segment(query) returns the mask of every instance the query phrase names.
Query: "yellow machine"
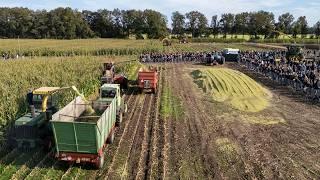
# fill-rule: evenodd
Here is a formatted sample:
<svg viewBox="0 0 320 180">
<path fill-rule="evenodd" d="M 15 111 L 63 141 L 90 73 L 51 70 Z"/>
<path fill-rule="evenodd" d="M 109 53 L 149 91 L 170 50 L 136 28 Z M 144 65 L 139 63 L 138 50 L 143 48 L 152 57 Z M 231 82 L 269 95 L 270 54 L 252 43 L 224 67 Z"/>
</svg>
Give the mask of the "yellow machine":
<svg viewBox="0 0 320 180">
<path fill-rule="evenodd" d="M 80 93 L 78 89 L 74 86 L 70 86 L 72 87 L 42 87 L 33 91 L 33 95 L 41 95 L 42 97 L 42 109 L 41 107 L 42 112 L 46 112 L 47 108 L 47 106 L 48 98 L 55 93 L 59 91 L 70 89 L 74 90 L 75 93 L 79 96 L 87 103 L 89 103 L 88 102 L 84 96 L 84 95 Z M 88 108 L 88 113 L 92 114 L 94 111 L 91 107 L 89 110 Z"/>
<path fill-rule="evenodd" d="M 33 148 L 37 146 L 50 147 L 52 143 L 52 137 L 51 128 L 49 124 L 49 120 L 53 117 L 51 116 L 58 111 L 58 107 L 55 103 L 55 98 L 58 98 L 55 95 L 57 92 L 70 89 L 76 92 L 76 94 L 82 98 L 85 102 L 89 104 L 85 98 L 83 94 L 82 95 L 74 85 L 70 87 L 42 87 L 35 90 L 29 92 L 28 96 L 28 100 L 30 107 L 31 112 L 26 114 L 15 121 L 14 127 L 10 130 L 8 139 L 9 143 L 12 147 L 16 147 L 24 149 Z M 87 106 L 86 114 L 92 114 L 95 112 L 91 106 Z"/>
</svg>

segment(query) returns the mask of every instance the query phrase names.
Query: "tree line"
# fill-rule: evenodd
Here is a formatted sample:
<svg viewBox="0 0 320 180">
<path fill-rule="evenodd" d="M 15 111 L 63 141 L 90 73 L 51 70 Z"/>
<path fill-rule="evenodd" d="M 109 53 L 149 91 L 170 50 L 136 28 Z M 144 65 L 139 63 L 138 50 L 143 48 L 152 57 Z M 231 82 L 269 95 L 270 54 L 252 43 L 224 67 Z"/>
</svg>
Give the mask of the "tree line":
<svg viewBox="0 0 320 180">
<path fill-rule="evenodd" d="M 320 35 L 320 20 L 313 26 L 309 27 L 306 16 L 300 16 L 295 20 L 294 16 L 289 13 L 285 13 L 279 16 L 277 22 L 273 13 L 264 11 L 252 12 L 244 12 L 237 14 L 228 13 L 222 14 L 219 20 L 217 15 L 212 15 L 210 25 L 204 14 L 200 12 L 196 11 L 192 11 L 185 14 L 181 14 L 181 13 L 177 11 L 172 13 L 172 33 L 175 34 L 181 35 L 185 33 L 191 33 L 195 37 L 212 35 L 217 36 L 218 34 L 222 34 L 225 36 L 228 34 L 236 34 L 249 35 L 255 38 L 259 38 L 258 34 L 259 35 L 263 35 L 267 38 L 275 38 L 285 34 L 290 35 L 295 38 L 299 35 L 303 35 L 301 36 L 304 37 L 308 34 L 315 34 L 318 38 Z"/>
<path fill-rule="evenodd" d="M 139 10 L 123 10 L 115 9 L 111 11 L 109 10 L 103 9 L 96 11 L 91 11 L 85 10 L 81 12 L 68 8 L 57 8 L 51 11 L 41 10 L 31 10 L 27 8 L 0 8 L 0 37 L 5 38 L 48 38 L 63 39 L 86 38 L 96 37 L 107 38 L 122 38 L 127 37 L 132 34 L 135 34 L 137 38 L 142 38 L 142 34 L 147 34 L 148 38 L 158 38 L 166 35 L 167 31 L 167 20 L 165 16 L 156 11 L 147 9 L 143 11 Z"/>
<path fill-rule="evenodd" d="M 86 10 L 80 11 L 69 8 L 57 8 L 50 11 L 44 10 L 33 10 L 26 8 L 0 8 L 0 37 L 5 38 L 48 38 L 63 39 L 86 38 L 98 37 L 105 38 L 126 38 L 134 34 L 138 39 L 143 38 L 142 34 L 146 34 L 148 38 L 162 38 L 166 36 L 170 33 L 180 36 L 191 33 L 193 37 L 199 37 L 222 34 L 226 37 L 227 34 L 236 34 L 249 35 L 253 38 L 258 38 L 258 35 L 263 35 L 267 38 L 275 38 L 282 34 L 291 34 L 294 38 L 301 34 L 303 37 L 309 34 L 315 34 L 318 38 L 320 35 L 320 20 L 313 26 L 309 26 L 305 16 L 302 16 L 295 19 L 293 15 L 289 13 L 282 14 L 276 20 L 273 13 L 264 11 L 250 12 L 245 12 L 237 14 L 228 13 L 222 14 L 219 19 L 217 15 L 211 16 L 210 23 L 204 14 L 198 11 L 193 11 L 183 14 L 177 11 L 172 13 L 171 20 L 172 20 L 171 29 L 168 28 L 168 24 L 167 17 L 159 12 L 149 9 L 143 10 L 124 10 L 116 9 L 112 10 L 102 9 L 95 11 L 90 11 Z"/>
</svg>

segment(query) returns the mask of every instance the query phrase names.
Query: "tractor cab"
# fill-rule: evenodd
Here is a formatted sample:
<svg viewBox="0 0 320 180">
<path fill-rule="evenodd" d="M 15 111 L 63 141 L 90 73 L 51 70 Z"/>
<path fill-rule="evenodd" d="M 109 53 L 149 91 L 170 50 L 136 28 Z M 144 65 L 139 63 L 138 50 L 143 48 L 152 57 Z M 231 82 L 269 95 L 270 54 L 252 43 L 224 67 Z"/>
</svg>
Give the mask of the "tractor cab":
<svg viewBox="0 0 320 180">
<path fill-rule="evenodd" d="M 102 101 L 106 102 L 107 101 L 111 103 L 114 98 L 118 99 L 117 100 L 117 104 L 120 105 L 121 103 L 120 84 L 103 84 L 100 88 L 100 96 L 99 100 Z"/>
<path fill-rule="evenodd" d="M 95 101 L 94 102 L 93 106 L 97 114 L 101 113 L 100 114 L 104 112 L 107 107 L 114 101 L 116 101 L 117 112 L 118 111 L 122 111 L 126 112 L 127 111 L 127 107 L 123 100 L 121 96 L 120 85 L 121 84 L 103 84 L 100 88 L 99 90 L 100 92 L 99 98 Z"/>
</svg>

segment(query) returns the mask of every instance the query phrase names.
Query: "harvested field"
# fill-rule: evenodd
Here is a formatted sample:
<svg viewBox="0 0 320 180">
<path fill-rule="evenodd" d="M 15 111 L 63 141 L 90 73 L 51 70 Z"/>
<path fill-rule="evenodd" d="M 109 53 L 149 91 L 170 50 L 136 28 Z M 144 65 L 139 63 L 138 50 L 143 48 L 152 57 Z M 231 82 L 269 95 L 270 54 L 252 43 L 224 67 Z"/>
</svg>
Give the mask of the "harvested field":
<svg viewBox="0 0 320 180">
<path fill-rule="evenodd" d="M 175 143 L 172 148 L 179 150 L 177 154 L 172 154 L 170 159 L 178 159 L 175 164 L 179 170 L 183 169 L 184 162 L 180 160 L 188 160 L 188 171 L 178 172 L 174 178 L 180 177 L 182 179 L 193 179 L 193 177 L 204 177 L 204 179 L 272 179 L 276 178 L 291 179 L 318 179 L 320 176 L 320 168 L 317 162 L 320 157 L 319 151 L 320 143 L 319 139 L 320 135 L 317 130 L 320 125 L 319 119 L 320 111 L 319 107 L 296 101 L 292 98 L 280 93 L 281 90 L 268 86 L 264 86 L 264 80 L 257 83 L 270 90 L 273 95 L 269 102 L 269 106 L 258 112 L 252 112 L 240 111 L 231 107 L 228 104 L 215 101 L 200 89 L 197 84 L 193 83 L 193 78 L 190 74 L 195 70 L 206 71 L 207 67 L 203 67 L 198 65 L 182 65 L 180 64 L 167 67 L 169 81 L 176 82 L 171 85 L 172 91 L 180 98 L 185 110 L 184 116 L 178 118 L 179 124 L 179 128 L 175 128 L 175 133 L 179 143 Z M 239 70 L 236 65 L 227 65 L 224 67 Z M 256 75 L 249 74 L 255 80 Z M 183 148 L 185 143 L 188 148 Z M 185 138 L 189 136 L 192 138 Z"/>
</svg>

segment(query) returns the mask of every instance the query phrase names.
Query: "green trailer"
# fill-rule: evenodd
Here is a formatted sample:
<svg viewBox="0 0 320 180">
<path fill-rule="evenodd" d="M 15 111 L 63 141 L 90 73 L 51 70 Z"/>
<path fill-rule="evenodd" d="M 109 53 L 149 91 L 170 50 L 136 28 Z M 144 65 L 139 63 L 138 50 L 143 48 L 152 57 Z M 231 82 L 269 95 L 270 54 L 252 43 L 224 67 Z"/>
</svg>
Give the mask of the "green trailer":
<svg viewBox="0 0 320 180">
<path fill-rule="evenodd" d="M 120 86 L 116 84 L 104 84 L 100 90 L 100 97 L 96 100 L 89 103 L 85 101 L 79 96 L 62 109 L 53 115 L 51 121 L 55 142 L 56 153 L 55 155 L 59 160 L 80 163 L 92 163 L 98 168 L 102 167 L 104 163 L 104 150 L 107 144 L 113 142 L 116 125 L 121 123 L 122 116 L 126 109 L 120 94 Z M 90 105 L 96 112 L 87 116 L 86 111 Z"/>
</svg>

